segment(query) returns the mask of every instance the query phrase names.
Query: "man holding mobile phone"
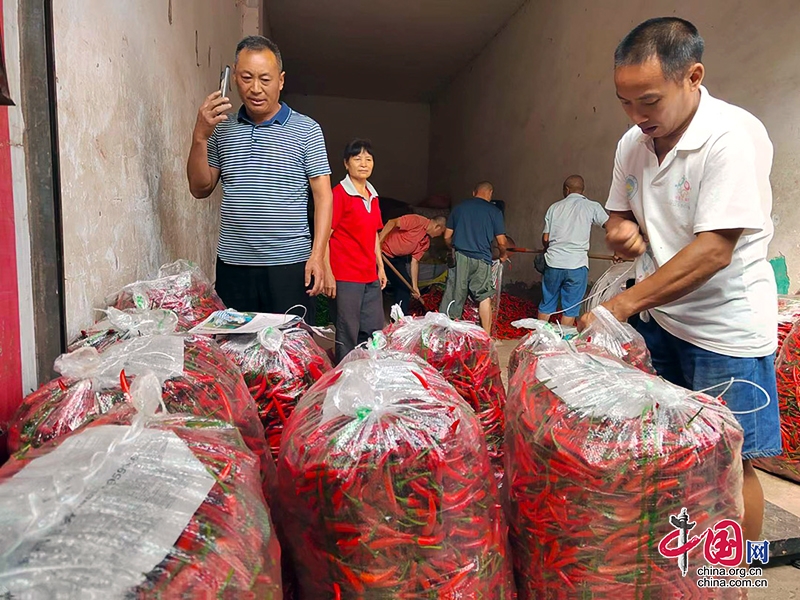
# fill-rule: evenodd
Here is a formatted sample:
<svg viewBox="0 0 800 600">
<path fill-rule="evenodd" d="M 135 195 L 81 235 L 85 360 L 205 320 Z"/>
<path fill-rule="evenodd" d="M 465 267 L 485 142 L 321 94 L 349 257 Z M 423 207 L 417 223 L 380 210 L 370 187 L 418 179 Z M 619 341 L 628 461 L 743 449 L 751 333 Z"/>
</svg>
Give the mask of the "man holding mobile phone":
<svg viewBox="0 0 800 600">
<path fill-rule="evenodd" d="M 282 313 L 297 303 L 306 306 L 313 319 L 313 298 L 333 286 L 332 276 L 325 269 L 325 251 L 331 231 L 332 196 L 329 167 L 323 134 L 319 125 L 309 117 L 296 112 L 279 100 L 285 77 L 280 52 L 276 44 L 263 36 L 251 36 L 242 40 L 237 47 L 232 78 L 243 104 L 236 115 L 227 115 L 232 106 L 222 89 L 208 96 L 199 110 L 193 134 L 187 172 L 191 194 L 197 198 L 208 198 L 221 178 L 223 188 L 220 235 L 217 251 L 216 286 L 218 293 L 227 306 L 242 311 Z M 315 207 L 313 244 L 307 215 L 309 191 L 313 193 Z"/>
</svg>

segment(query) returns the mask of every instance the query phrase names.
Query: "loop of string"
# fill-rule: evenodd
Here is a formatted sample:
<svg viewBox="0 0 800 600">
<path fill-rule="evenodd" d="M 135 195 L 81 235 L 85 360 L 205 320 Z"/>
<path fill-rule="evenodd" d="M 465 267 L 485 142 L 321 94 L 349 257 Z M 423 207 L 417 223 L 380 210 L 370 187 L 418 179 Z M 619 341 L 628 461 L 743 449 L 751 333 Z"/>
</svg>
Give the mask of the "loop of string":
<svg viewBox="0 0 800 600">
<path fill-rule="evenodd" d="M 447 314 L 448 318 L 455 320 L 455 318 L 451 316 L 450 311 L 453 304 L 455 304 L 455 300 L 454 300 L 449 303 L 446 312 L 446 316 Z"/>
<path fill-rule="evenodd" d="M 771 398 L 768 392 L 760 385 L 748 380 L 732 378 L 729 381 L 723 382 L 709 387 L 702 390 L 698 390 L 688 395 L 687 397 L 692 397 L 696 394 L 704 393 L 724 385 L 726 388 L 715 397 L 720 398 L 732 387 L 734 383 L 741 383 L 751 385 L 763 393 L 766 398 L 766 403 L 763 405 L 753 409 L 745 411 L 736 411 L 728 409 L 732 413 L 736 415 L 743 415 L 756 413 L 767 408 L 771 403 Z M 708 408 L 719 409 L 713 406 L 708 406 Z"/>
<path fill-rule="evenodd" d="M 305 323 L 305 318 L 308 314 L 308 310 L 306 306 L 301 304 L 297 304 L 288 308 L 284 314 L 284 317 L 286 317 L 291 313 L 289 312 L 297 308 L 303 308 L 303 313 L 300 319 Z M 299 316 L 298 314 L 293 316 Z"/>
</svg>

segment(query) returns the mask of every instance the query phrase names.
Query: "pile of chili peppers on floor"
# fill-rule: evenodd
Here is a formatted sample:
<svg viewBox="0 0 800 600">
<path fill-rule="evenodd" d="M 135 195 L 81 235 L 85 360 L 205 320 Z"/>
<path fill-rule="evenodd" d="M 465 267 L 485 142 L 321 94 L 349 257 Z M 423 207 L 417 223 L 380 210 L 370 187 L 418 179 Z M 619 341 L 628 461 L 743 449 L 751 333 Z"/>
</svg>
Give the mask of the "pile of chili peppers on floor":
<svg viewBox="0 0 800 600">
<path fill-rule="evenodd" d="M 669 520 L 685 506 L 695 527 L 689 535 L 699 535 L 722 519 L 740 520 L 743 513 L 741 452 L 743 433 L 732 413 L 717 399 L 689 392 L 624 364 L 603 350 L 577 352 L 565 346 L 524 361 L 511 381 L 507 407 L 506 457 L 507 513 L 520 598 L 638 598 L 697 597 L 696 571 L 691 563 L 702 564 L 702 549 L 691 554 L 689 575 L 682 577 L 676 560 L 664 558 L 658 551 L 660 541 L 675 530 Z"/>
<path fill-rule="evenodd" d="M 406 317 L 389 326 L 385 331 L 388 349 L 417 355 L 439 371 L 476 413 L 483 428 L 490 456 L 498 467 L 502 467 L 502 450 L 504 427 L 504 410 L 506 394 L 496 348 L 491 338 L 477 325 L 451 320 L 443 314 L 432 312 L 423 317 Z"/>
<path fill-rule="evenodd" d="M 784 342 L 775 364 L 780 412 L 780 421 L 782 437 L 783 454 L 776 457 L 754 459 L 754 465 L 763 470 L 796 482 L 800 484 L 800 320 L 797 320 L 791 329 Z"/>
<path fill-rule="evenodd" d="M 536 316 L 538 308 L 534 302 L 503 292 L 499 304 L 496 316 L 493 322 L 492 335 L 497 339 L 517 339 L 521 332 L 510 324 L 515 321 Z M 412 299 L 409 311 L 412 316 L 422 316 L 431 311 L 438 311 L 443 296 L 444 290 L 442 286 L 437 285 L 431 287 L 422 295 L 421 300 Z M 463 316 L 464 320 L 475 323 L 479 323 L 478 307 L 471 299 L 466 302 Z"/>
<path fill-rule="evenodd" d="M 148 281 L 139 281 L 128 285 L 107 299 L 107 304 L 121 310 L 134 308 L 147 309 L 164 309 L 173 311 L 179 318 L 178 331 L 187 331 L 202 322 L 212 313 L 226 308 L 211 283 L 197 265 L 182 259 L 161 267 L 156 278 Z"/>
<path fill-rule="evenodd" d="M 512 597 L 513 590 L 502 515 L 480 426 L 473 413 L 433 368 L 409 356 L 399 361 L 395 355 L 375 356 L 356 349 L 341 365 L 326 375 L 303 397 L 287 427 L 278 466 L 279 476 L 278 508 L 288 540 L 282 549 L 290 554 L 297 572 L 299 600 L 369 598 L 389 599 L 408 598 L 454 600 L 458 598 L 504 599 Z"/>
<path fill-rule="evenodd" d="M 68 347 L 68 352 L 72 352 L 80 348 L 91 347 L 101 352 L 118 342 L 139 336 L 165 334 L 169 334 L 176 331 L 178 323 L 177 315 L 170 310 L 158 309 L 127 309 L 123 311 L 111 307 L 105 311 L 106 318 L 96 323 L 86 330 L 82 330 L 80 334 Z"/>
<path fill-rule="evenodd" d="M 277 460 L 283 431 L 300 397 L 325 373 L 331 370 L 332 366 L 327 354 L 318 346 L 307 331 L 297 328 L 282 331 L 274 328 L 268 328 L 256 335 L 229 335 L 219 340 L 220 348 L 240 369 L 257 407 L 273 457 Z"/>
<path fill-rule="evenodd" d="M 205 465 L 216 481 L 167 556 L 151 571 L 143 575 L 143 582 L 125 596 L 131 598 L 262 598 L 268 600 L 281 600 L 280 549 L 261 490 L 260 464 L 244 443 L 236 428 L 223 421 L 184 414 L 161 417 L 147 423 L 147 427 L 171 431 L 181 438 L 199 461 Z M 48 453 L 61 442 L 56 440 L 44 446 L 15 455 L 0 471 L 0 483 L 12 476 L 33 459 Z M 88 426 L 131 424 L 136 412 L 129 404 L 117 407 Z M 91 564 L 77 564 L 71 559 L 69 564 L 60 568 L 92 568 Z M 137 519 L 137 514 L 123 515 L 128 519 Z"/>
<path fill-rule="evenodd" d="M 272 461 L 267 455 L 267 446 L 257 412 L 241 374 L 233 363 L 210 338 L 203 336 L 189 336 L 183 339 L 183 374 L 166 380 L 162 388 L 164 405 L 169 413 L 183 413 L 219 419 L 237 425 L 249 448 L 259 456 L 266 470 Z M 129 387 L 133 377 L 120 372 L 118 385 L 95 389 L 91 378 L 60 377 L 42 386 L 24 399 L 11 423 L 8 440 L 9 452 L 16 452 L 29 446 L 36 447 L 77 429 L 110 410 L 115 405 L 130 400 Z"/>
</svg>

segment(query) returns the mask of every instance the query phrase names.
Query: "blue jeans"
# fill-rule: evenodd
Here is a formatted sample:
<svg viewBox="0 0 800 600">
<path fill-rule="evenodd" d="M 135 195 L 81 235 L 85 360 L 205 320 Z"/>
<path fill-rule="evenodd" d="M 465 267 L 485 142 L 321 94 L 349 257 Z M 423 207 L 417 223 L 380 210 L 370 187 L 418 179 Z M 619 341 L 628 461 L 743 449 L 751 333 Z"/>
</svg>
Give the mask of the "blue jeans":
<svg viewBox="0 0 800 600">
<path fill-rule="evenodd" d="M 566 317 L 577 318 L 580 314 L 580 306 L 585 295 L 588 282 L 588 268 L 567 269 L 553 268 L 548 266 L 545 270 L 542 281 L 542 290 L 543 298 L 538 310 L 545 314 L 553 314 L 557 309 L 560 296 L 562 309 Z"/>
<path fill-rule="evenodd" d="M 713 386 L 727 383 L 731 378 L 750 381 L 764 388 L 771 398 L 767 407 L 750 414 L 736 414 L 737 411 L 748 411 L 765 405 L 767 400 L 763 393 L 755 387 L 739 383 L 733 384 L 723 397 L 727 405 L 731 409 L 744 431 L 743 460 L 780 455 L 781 451 L 781 438 L 778 399 L 774 363 L 774 354 L 761 358 L 730 357 L 702 349 L 672 335 L 659 326 L 651 315 L 649 322 L 638 321 L 636 328 L 644 338 L 652 357 L 653 365 L 659 375 L 671 383 L 696 391 L 704 390 Z M 726 388 L 724 384 L 708 391 L 710 395 L 716 395 Z"/>
</svg>

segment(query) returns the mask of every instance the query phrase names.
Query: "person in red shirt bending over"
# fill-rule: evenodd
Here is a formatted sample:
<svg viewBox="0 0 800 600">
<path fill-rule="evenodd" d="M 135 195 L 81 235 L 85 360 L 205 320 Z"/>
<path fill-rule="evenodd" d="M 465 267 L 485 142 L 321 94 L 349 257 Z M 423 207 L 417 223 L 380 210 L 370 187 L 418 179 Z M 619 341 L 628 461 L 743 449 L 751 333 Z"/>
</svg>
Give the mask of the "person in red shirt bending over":
<svg viewBox="0 0 800 600">
<path fill-rule="evenodd" d="M 419 263 L 423 256 L 430 246 L 430 238 L 438 237 L 443 235 L 446 227 L 446 217 L 438 217 L 430 219 L 420 215 L 410 214 L 388 221 L 380 234 L 381 249 L 392 264 L 404 277 L 408 278 L 409 270 L 413 291 L 409 289 L 391 269 L 386 273 L 395 291 L 395 300 L 400 306 L 403 312 L 408 314 L 410 297 L 419 299 L 420 295 L 419 284 Z"/>
<path fill-rule="evenodd" d="M 348 174 L 333 190 L 333 202 L 332 233 L 329 244 L 329 275 L 335 279 L 335 283 L 328 281 L 325 287 L 334 289 L 333 317 L 336 328 L 336 361 L 341 361 L 357 344 L 367 340 L 374 332 L 382 329 L 384 325 L 382 291 L 387 282 L 381 253 L 378 233 L 383 227 L 377 191 L 367 180 L 372 174 L 374 163 L 371 144 L 368 140 L 355 139 L 347 145 L 344 152 L 344 164 Z"/>
</svg>

